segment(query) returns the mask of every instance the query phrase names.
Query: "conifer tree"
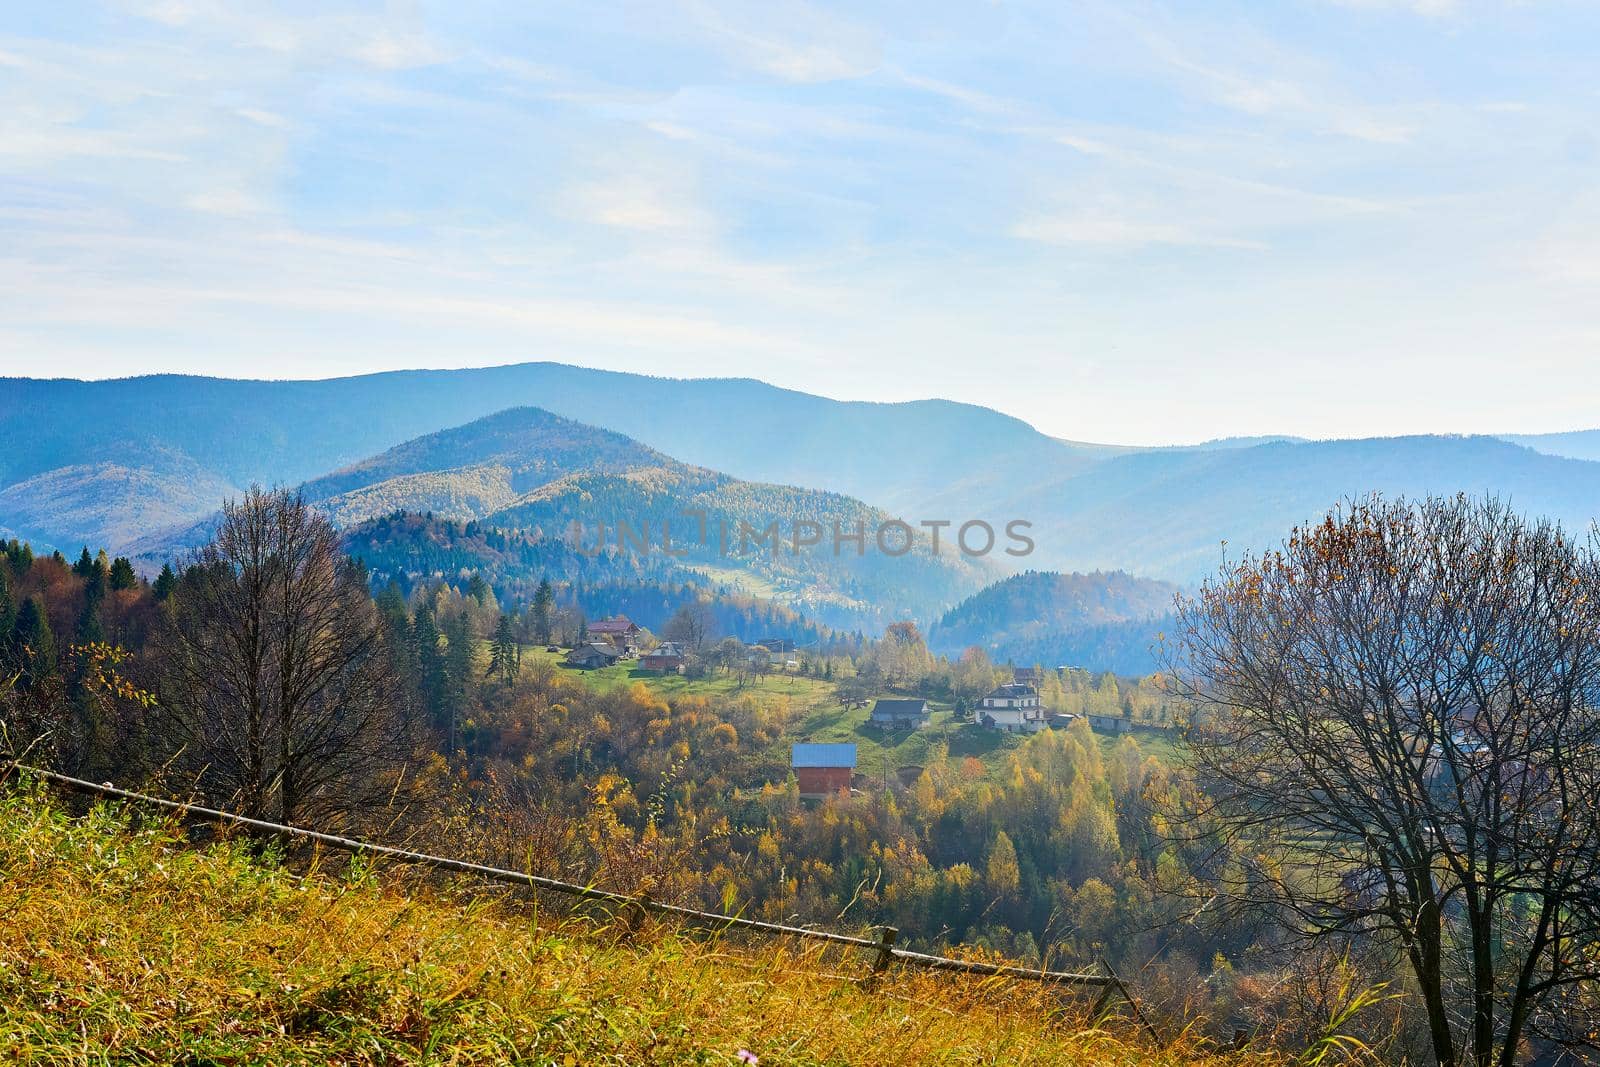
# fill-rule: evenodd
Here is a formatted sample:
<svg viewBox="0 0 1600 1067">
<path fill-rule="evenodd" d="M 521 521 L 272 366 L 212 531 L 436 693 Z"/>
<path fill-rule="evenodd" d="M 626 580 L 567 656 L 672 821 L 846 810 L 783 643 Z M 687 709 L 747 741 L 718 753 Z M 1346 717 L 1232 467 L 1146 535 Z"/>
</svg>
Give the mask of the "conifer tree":
<svg viewBox="0 0 1600 1067">
<path fill-rule="evenodd" d="M 138 578 L 129 560 L 125 557 L 118 556 L 112 563 L 109 573 L 109 584 L 111 589 L 118 591 L 132 589 L 138 585 Z"/>
<path fill-rule="evenodd" d="M 508 688 L 513 685 L 520 670 L 520 647 L 514 635 L 509 614 L 502 614 L 490 645 L 491 657 L 485 676 L 499 676 Z"/>
<path fill-rule="evenodd" d="M 16 609 L 5 567 L 0 567 L 0 665 L 5 661 L 5 653 L 16 619 Z"/>
<path fill-rule="evenodd" d="M 55 642 L 43 601 L 38 595 L 26 599 L 18 611 L 12 633 L 12 657 L 20 672 L 16 685 L 19 690 L 26 691 L 53 676 L 57 667 Z"/>
<path fill-rule="evenodd" d="M 425 603 L 418 608 L 413 622 L 412 631 L 416 652 L 416 660 L 423 700 L 431 720 L 440 733 L 448 733 L 447 681 L 444 655 L 440 646 L 441 636 L 431 607 Z"/>
<path fill-rule="evenodd" d="M 169 562 L 164 564 L 153 586 L 153 593 L 156 601 L 164 601 L 169 598 L 176 584 L 177 578 Z"/>
<path fill-rule="evenodd" d="M 76 626 L 75 639 L 78 644 L 87 644 L 102 641 L 104 636 L 100 620 L 100 607 L 106 594 L 109 573 L 101 561 L 91 559 L 84 573 L 83 604 Z M 80 559 L 79 564 L 74 566 L 75 574 L 84 560 Z"/>
<path fill-rule="evenodd" d="M 531 612 L 535 640 L 541 644 L 548 645 L 550 641 L 554 600 L 553 589 L 547 577 L 542 575 L 534 595 Z"/>
<path fill-rule="evenodd" d="M 472 640 L 469 616 L 462 610 L 452 619 L 447 621 L 445 632 L 446 646 L 445 676 L 447 681 L 446 700 L 446 728 L 448 751 L 453 752 L 457 749 L 457 732 L 462 710 L 465 706 L 472 673 Z"/>
</svg>

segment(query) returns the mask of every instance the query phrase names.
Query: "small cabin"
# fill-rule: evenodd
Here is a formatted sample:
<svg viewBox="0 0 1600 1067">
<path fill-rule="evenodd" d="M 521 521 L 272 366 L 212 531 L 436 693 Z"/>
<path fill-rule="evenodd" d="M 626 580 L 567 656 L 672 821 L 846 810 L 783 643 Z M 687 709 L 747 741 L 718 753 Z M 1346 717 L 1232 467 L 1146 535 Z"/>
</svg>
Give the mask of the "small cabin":
<svg viewBox="0 0 1600 1067">
<path fill-rule="evenodd" d="M 673 642 L 663 642 L 654 649 L 640 655 L 639 667 L 645 670 L 667 673 L 677 673 L 683 666 L 686 658 L 681 646 Z"/>
<path fill-rule="evenodd" d="M 800 796 L 807 799 L 821 799 L 842 790 L 848 791 L 856 764 L 857 746 L 853 743 L 796 743 L 791 748 L 791 766 L 798 783 Z"/>
<path fill-rule="evenodd" d="M 585 670 L 600 669 L 615 664 L 621 656 L 613 647 L 595 642 L 592 642 L 572 650 L 565 659 L 565 665 Z"/>
<path fill-rule="evenodd" d="M 1132 719 L 1122 715 L 1092 714 L 1087 715 L 1091 728 L 1097 732 L 1112 734 L 1120 734 L 1132 732 Z"/>
<path fill-rule="evenodd" d="M 930 709 L 927 701 L 919 699 L 884 698 L 875 701 L 870 713 L 869 720 L 872 725 L 888 729 L 915 728 L 927 725 L 930 717 Z"/>
</svg>

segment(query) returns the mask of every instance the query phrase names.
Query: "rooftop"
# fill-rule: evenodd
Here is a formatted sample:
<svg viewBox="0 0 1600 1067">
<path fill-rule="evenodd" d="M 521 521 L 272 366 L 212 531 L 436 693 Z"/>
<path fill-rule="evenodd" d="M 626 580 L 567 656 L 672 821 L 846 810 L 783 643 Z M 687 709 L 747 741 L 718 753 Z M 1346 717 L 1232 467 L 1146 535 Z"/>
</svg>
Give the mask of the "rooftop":
<svg viewBox="0 0 1600 1067">
<path fill-rule="evenodd" d="M 792 756 L 791 763 L 794 768 L 855 768 L 857 746 L 853 743 L 797 743 L 792 746 Z"/>
</svg>

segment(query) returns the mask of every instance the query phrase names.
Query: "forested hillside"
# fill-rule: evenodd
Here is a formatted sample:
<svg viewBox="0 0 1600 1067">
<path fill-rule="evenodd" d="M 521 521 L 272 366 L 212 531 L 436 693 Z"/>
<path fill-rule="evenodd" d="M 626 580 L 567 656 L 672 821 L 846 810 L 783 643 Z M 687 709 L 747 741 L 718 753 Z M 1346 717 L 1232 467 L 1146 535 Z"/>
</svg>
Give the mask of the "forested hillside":
<svg viewBox="0 0 1600 1067">
<path fill-rule="evenodd" d="M 475 521 L 464 522 L 423 515 L 400 513 L 365 522 L 343 533 L 344 546 L 367 570 L 375 592 L 392 585 L 407 599 L 423 595 L 429 587 L 441 583 L 471 589 L 477 581 L 507 611 L 524 610 L 535 602 L 541 582 L 552 584 L 553 639 L 570 646 L 582 622 L 622 614 L 655 632 L 685 606 L 705 604 L 713 631 L 751 642 L 774 636 L 811 646 L 829 638 L 831 627 L 824 619 L 862 629 L 875 623 L 875 616 L 832 607 L 817 618 L 680 564 L 666 555 L 579 551 L 564 540 L 521 530 L 507 530 Z"/>
<path fill-rule="evenodd" d="M 937 651 L 953 653 L 970 646 L 982 647 L 993 660 L 1027 665 L 1080 666 L 1129 674 L 1147 674 L 1159 667 L 1153 647 L 1159 631 L 1169 624 L 1178 587 L 1169 583 L 1137 578 L 1122 572 L 1071 573 L 1030 571 L 996 582 L 945 613 L 929 631 L 929 645 Z"/>
<path fill-rule="evenodd" d="M 491 574 L 501 590 L 530 589 L 545 574 L 575 579 L 602 570 L 609 580 L 694 580 L 708 586 L 736 584 L 834 627 L 878 629 L 904 614 L 930 618 L 999 572 L 987 560 L 966 557 L 947 542 L 935 556 L 926 537 L 909 552 L 898 554 L 904 538 L 894 531 L 880 544 L 878 531 L 888 514 L 842 494 L 744 481 L 683 463 L 619 434 L 578 423 L 536 408 L 516 408 L 408 442 L 304 485 L 303 495 L 341 526 L 354 527 L 351 543 L 376 567 L 410 581 L 453 576 L 464 568 Z M 150 569 L 212 536 L 213 523 L 203 520 L 133 543 L 134 557 Z M 422 530 L 383 518 L 405 514 L 479 524 L 500 546 L 516 546 L 509 557 L 477 535 L 461 539 L 446 525 Z M 834 529 L 852 539 L 835 546 Z"/>
<path fill-rule="evenodd" d="M 544 574 L 564 576 L 602 569 L 614 578 L 624 574 L 682 579 L 690 566 L 747 576 L 749 587 L 834 626 L 879 628 L 902 613 L 931 615 L 981 584 L 990 568 L 949 548 L 935 557 L 926 542 L 904 555 L 886 555 L 876 536 L 885 513 L 841 494 L 739 480 L 715 471 L 689 466 L 623 436 L 530 408 L 519 408 L 418 439 L 304 486 L 305 497 L 345 525 L 400 511 L 478 522 L 502 544 L 516 544 L 516 555 L 476 561 L 507 588 L 530 587 Z M 435 538 L 379 521 L 352 535 L 376 566 L 392 565 L 396 573 L 451 575 L 451 560 L 428 566 L 402 558 Z M 863 532 L 863 541 L 835 549 L 834 528 L 848 533 Z M 803 524 L 822 533 L 817 544 L 795 545 Z M 381 542 L 392 534 L 402 539 L 390 552 Z M 456 541 L 456 551 L 474 551 L 470 541 Z M 581 561 L 585 554 L 607 558 L 602 564 Z"/>
<path fill-rule="evenodd" d="M 367 459 L 304 484 L 305 499 L 321 506 L 338 524 L 348 526 L 376 516 L 402 510 L 434 513 L 443 517 L 466 520 L 482 518 L 516 501 L 521 495 L 564 476 L 580 472 L 614 472 L 671 465 L 673 460 L 620 434 L 564 419 L 538 408 L 512 408 L 471 423 L 414 439 Z"/>
</svg>

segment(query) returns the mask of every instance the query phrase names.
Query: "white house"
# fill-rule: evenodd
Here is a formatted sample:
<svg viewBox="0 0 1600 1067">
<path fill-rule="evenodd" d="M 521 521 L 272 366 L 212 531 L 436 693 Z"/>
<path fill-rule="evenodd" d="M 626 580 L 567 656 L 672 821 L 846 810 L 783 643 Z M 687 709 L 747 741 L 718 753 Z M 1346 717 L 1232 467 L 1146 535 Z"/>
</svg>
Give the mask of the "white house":
<svg viewBox="0 0 1600 1067">
<path fill-rule="evenodd" d="M 1034 686 L 1015 682 L 999 686 L 984 696 L 976 710 L 976 720 L 980 725 L 1008 732 L 1038 732 L 1047 728 L 1049 719 Z"/>
</svg>

